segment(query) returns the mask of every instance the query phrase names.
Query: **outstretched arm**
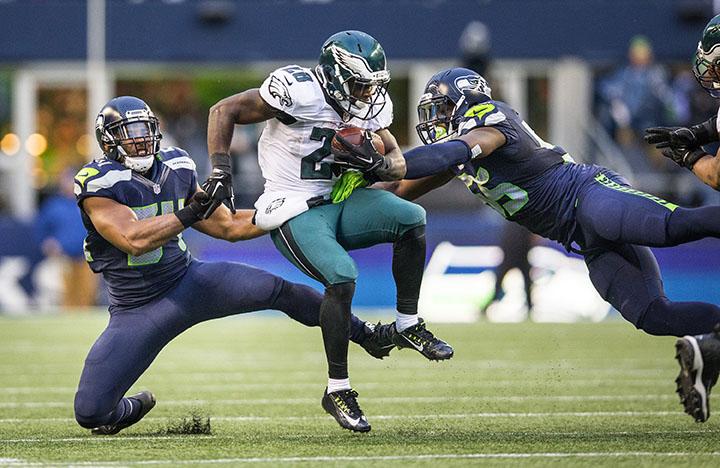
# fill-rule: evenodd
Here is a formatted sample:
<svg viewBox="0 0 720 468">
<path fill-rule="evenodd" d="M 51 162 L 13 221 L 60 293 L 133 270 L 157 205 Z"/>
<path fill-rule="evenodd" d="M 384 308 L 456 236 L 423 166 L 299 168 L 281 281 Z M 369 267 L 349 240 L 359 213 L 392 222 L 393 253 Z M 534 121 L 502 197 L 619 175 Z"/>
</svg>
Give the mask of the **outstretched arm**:
<svg viewBox="0 0 720 468">
<path fill-rule="evenodd" d="M 415 148 L 405 153 L 407 171 L 404 178 L 409 179 L 417 179 L 432 175 L 441 173 L 456 165 L 464 163 L 474 158 L 486 157 L 506 142 L 505 136 L 499 130 L 489 127 L 481 127 L 473 130 L 464 135 L 449 141 Z"/>
<path fill-rule="evenodd" d="M 238 210 L 233 214 L 225 205 L 220 205 L 212 214 L 210 217 L 194 224 L 192 227 L 203 233 L 212 237 L 225 240 L 232 242 L 243 240 L 247 240 L 261 236 L 268 233 L 253 224 L 252 221 L 255 211 L 247 209 Z"/>
<path fill-rule="evenodd" d="M 398 181 L 377 183 L 374 187 L 381 188 L 391 192 L 400 197 L 407 200 L 414 200 L 429 192 L 442 186 L 449 182 L 454 176 L 450 170 L 443 173 L 414 180 L 410 180 L 406 179 Z"/>
</svg>

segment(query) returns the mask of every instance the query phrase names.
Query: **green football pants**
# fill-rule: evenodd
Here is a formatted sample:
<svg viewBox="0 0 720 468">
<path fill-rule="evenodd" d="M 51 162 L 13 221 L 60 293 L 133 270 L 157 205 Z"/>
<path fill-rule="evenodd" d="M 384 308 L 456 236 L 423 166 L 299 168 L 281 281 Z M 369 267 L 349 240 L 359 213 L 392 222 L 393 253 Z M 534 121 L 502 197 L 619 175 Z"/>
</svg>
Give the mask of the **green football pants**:
<svg viewBox="0 0 720 468">
<path fill-rule="evenodd" d="M 355 281 L 358 275 L 356 264 L 347 251 L 363 248 L 382 243 L 393 242 L 409 230 L 425 224 L 425 210 L 418 205 L 400 198 L 385 190 L 362 188 L 356 190 L 342 203 L 321 205 L 314 207 L 290 220 L 270 233 L 275 245 L 282 254 L 304 273 L 321 282 L 326 286 Z"/>
</svg>

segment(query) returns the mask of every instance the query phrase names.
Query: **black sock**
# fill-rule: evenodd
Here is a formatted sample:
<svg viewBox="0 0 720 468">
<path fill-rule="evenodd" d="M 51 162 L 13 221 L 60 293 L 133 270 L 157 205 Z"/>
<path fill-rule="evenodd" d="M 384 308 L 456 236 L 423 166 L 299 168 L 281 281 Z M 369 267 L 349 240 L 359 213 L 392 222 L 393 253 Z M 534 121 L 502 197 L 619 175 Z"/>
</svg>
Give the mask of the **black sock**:
<svg viewBox="0 0 720 468">
<path fill-rule="evenodd" d="M 409 230 L 404 233 L 394 242 L 393 251 L 392 271 L 397 291 L 397 311 L 404 314 L 417 314 L 418 301 L 425 263 L 426 248 L 425 231 L 425 226 L 421 225 Z"/>
<path fill-rule="evenodd" d="M 319 319 L 328 366 L 329 377 L 333 379 L 348 379 L 347 359 L 351 317 L 351 304 L 356 284 L 351 282 L 327 286 L 320 309 L 320 315 Z"/>
<path fill-rule="evenodd" d="M 273 308 L 282 311 L 291 318 L 307 326 L 312 327 L 319 326 L 320 307 L 324 297 L 314 289 L 305 285 L 285 281 L 279 294 L 273 305 Z M 365 326 L 365 322 L 356 316 L 351 315 L 350 336 L 350 340 L 358 344 L 363 342 L 366 336 Z"/>
</svg>

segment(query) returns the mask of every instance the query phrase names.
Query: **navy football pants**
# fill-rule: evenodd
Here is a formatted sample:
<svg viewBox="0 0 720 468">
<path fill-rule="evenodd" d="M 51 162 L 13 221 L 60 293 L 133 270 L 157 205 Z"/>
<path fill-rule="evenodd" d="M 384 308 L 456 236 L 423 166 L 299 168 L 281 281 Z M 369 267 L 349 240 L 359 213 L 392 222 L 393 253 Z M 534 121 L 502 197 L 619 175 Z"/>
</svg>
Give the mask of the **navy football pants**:
<svg viewBox="0 0 720 468">
<path fill-rule="evenodd" d="M 655 247 L 673 246 L 707 237 L 720 237 L 720 206 L 710 206 L 691 209 L 681 207 L 629 187 L 623 178 L 609 171 L 606 176 L 601 174 L 578 198 L 576 217 L 579 228 L 577 242 L 581 245 L 592 283 L 603 298 L 617 309 L 624 318 L 649 334 L 678 336 L 708 333 L 720 320 L 720 308 L 712 304 L 697 302 L 672 302 L 665 295 L 657 261 L 648 246 Z"/>
<path fill-rule="evenodd" d="M 283 311 L 290 317 L 308 326 L 318 326 L 322 295 L 310 287 L 289 282 L 267 272 L 244 264 L 228 262 L 209 263 L 193 261 L 176 287 L 163 296 L 141 307 L 113 310 L 107 327 L 92 347 L 86 359 L 75 398 L 75 416 L 80 425 L 87 428 L 116 423 L 129 416 L 130 405 L 123 396 L 131 386 L 149 366 L 164 346 L 181 333 L 196 324 L 207 320 L 260 310 L 273 309 Z M 353 316 L 350 335 L 356 342 L 363 333 L 363 322 Z"/>
</svg>

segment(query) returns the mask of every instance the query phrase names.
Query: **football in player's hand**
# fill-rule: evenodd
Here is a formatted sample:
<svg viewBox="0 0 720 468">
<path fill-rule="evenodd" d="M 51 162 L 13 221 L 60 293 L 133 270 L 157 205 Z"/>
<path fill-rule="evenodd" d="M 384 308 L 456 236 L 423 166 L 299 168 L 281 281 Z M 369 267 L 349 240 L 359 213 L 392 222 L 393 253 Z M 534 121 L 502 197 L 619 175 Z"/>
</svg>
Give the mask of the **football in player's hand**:
<svg viewBox="0 0 720 468">
<path fill-rule="evenodd" d="M 336 135 L 339 135 L 349 143 L 353 145 L 360 145 L 363 141 L 363 135 L 364 129 L 356 127 L 347 127 L 341 129 L 336 132 Z M 377 134 L 373 132 L 369 132 L 372 138 L 372 143 L 378 153 L 385 155 L 385 148 L 381 137 Z M 348 151 L 348 148 L 335 137 L 334 137 L 331 144 L 333 151 L 342 153 Z"/>
</svg>

